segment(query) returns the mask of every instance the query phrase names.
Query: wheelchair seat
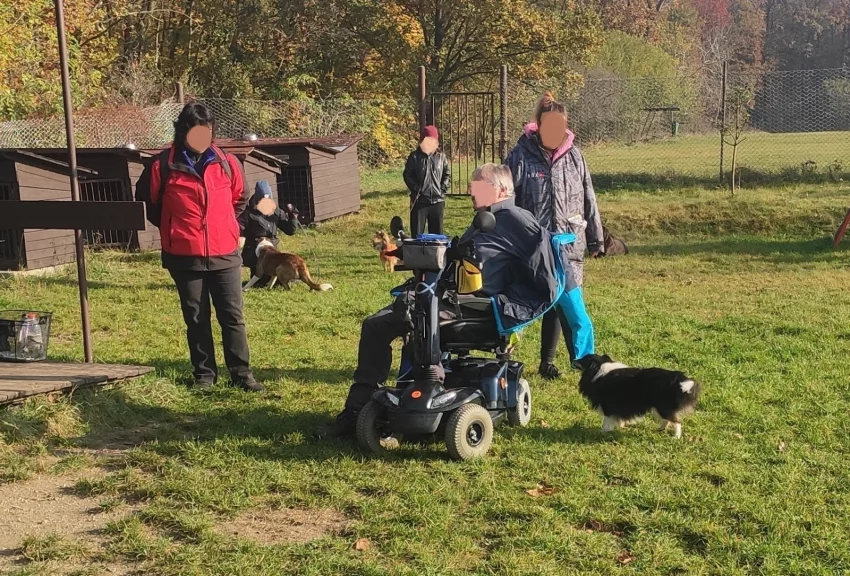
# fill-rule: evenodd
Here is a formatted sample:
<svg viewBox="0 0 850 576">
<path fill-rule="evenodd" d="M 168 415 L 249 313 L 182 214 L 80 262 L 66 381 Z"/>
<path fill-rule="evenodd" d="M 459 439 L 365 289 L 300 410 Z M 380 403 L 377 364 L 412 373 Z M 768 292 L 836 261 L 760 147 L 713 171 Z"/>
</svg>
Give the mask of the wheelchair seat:
<svg viewBox="0 0 850 576">
<path fill-rule="evenodd" d="M 440 345 L 442 350 L 448 352 L 469 352 L 470 350 L 493 351 L 505 348 L 505 339 L 500 335 L 497 328 L 493 306 L 490 298 L 471 295 L 458 295 L 456 310 L 460 314 L 453 319 L 441 321 L 440 326 Z"/>
<path fill-rule="evenodd" d="M 493 305 L 490 298 L 473 295 L 458 295 L 457 299 L 461 314 L 463 319 L 479 319 L 486 318 L 493 319 Z"/>
</svg>

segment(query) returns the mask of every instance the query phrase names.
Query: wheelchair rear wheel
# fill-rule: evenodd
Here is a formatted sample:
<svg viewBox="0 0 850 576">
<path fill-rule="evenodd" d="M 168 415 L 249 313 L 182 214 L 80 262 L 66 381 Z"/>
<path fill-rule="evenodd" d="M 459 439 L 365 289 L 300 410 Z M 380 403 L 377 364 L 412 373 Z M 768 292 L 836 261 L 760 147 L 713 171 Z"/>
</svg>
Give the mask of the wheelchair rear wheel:
<svg viewBox="0 0 850 576">
<path fill-rule="evenodd" d="M 368 449 L 375 454 L 381 455 L 387 450 L 391 450 L 399 447 L 399 441 L 394 437 L 385 433 L 382 423 L 384 407 L 374 401 L 370 400 L 359 413 L 356 425 L 356 434 L 358 442 L 361 446 Z"/>
<path fill-rule="evenodd" d="M 507 411 L 508 423 L 512 426 L 524 427 L 528 425 L 531 419 L 532 401 L 530 387 L 528 381 L 523 378 L 520 378 L 517 385 L 517 407 Z"/>
</svg>

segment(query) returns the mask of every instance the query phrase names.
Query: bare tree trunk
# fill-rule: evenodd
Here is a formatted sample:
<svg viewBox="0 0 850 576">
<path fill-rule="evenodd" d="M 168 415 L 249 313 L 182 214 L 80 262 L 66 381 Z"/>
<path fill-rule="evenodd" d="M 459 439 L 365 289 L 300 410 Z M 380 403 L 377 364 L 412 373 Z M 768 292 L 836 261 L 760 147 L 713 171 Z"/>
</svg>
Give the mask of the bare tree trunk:
<svg viewBox="0 0 850 576">
<path fill-rule="evenodd" d="M 733 148 L 731 170 L 731 194 L 734 196 L 736 193 L 736 184 L 737 164 L 738 142 L 733 143 Z"/>
</svg>

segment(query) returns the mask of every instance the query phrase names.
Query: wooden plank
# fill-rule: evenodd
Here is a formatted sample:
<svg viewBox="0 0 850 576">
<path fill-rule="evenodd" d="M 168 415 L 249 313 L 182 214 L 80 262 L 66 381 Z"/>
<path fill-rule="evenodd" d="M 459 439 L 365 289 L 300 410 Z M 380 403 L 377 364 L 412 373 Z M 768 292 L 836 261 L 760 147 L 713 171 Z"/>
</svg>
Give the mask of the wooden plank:
<svg viewBox="0 0 850 576">
<path fill-rule="evenodd" d="M 153 372 L 153 367 L 139 366 L 95 364 L 43 362 L 31 363 L 14 363 L 0 362 L 0 405 L 7 404 L 22 400 L 28 397 L 56 392 L 69 393 L 83 387 L 103 385 L 138 377 Z"/>
<path fill-rule="evenodd" d="M 314 169 L 312 182 L 313 182 L 314 189 L 323 186 L 331 186 L 342 183 L 350 185 L 355 181 L 351 173 L 343 170 L 327 170 L 317 175 Z"/>
<path fill-rule="evenodd" d="M 33 260 L 28 255 L 26 262 L 26 270 L 38 270 L 44 268 L 75 262 L 76 258 L 75 252 L 73 248 L 70 252 L 53 255 Z"/>
<path fill-rule="evenodd" d="M 281 173 L 283 167 L 275 165 L 274 166 L 265 161 L 252 156 L 248 156 L 243 163 L 246 171 L 251 167 L 253 167 L 276 174 Z M 270 159 L 274 159 L 275 157 L 268 155 Z"/>
<path fill-rule="evenodd" d="M 63 230 L 25 230 L 24 237 L 27 244 L 28 251 L 34 251 L 57 247 L 70 238 L 72 243 L 74 236 L 73 231 Z"/>
<path fill-rule="evenodd" d="M 329 152 L 310 147 L 308 150 L 310 157 L 310 164 L 314 166 L 317 162 L 321 162 L 329 159 L 331 161 L 335 160 L 336 154 Z"/>
<path fill-rule="evenodd" d="M 355 187 L 350 180 L 342 180 L 342 179 L 330 183 L 320 184 L 313 184 L 313 195 L 314 199 L 320 198 L 325 196 L 334 195 L 340 195 L 342 192 L 344 196 L 350 193 L 350 195 L 359 197 L 360 193 L 359 189 Z"/>
<path fill-rule="evenodd" d="M 347 215 L 352 214 L 358 213 L 360 211 L 359 206 L 358 208 L 354 208 L 336 209 L 321 213 L 317 213 L 313 220 L 316 222 L 323 222 L 335 218 Z"/>
<path fill-rule="evenodd" d="M 19 188 L 19 198 L 23 201 L 71 201 L 70 193 L 56 190 L 54 189 L 34 188 L 29 186 L 23 186 Z"/>
<path fill-rule="evenodd" d="M 38 231 L 41 232 L 58 232 L 59 234 L 55 236 L 47 237 L 32 236 L 27 232 L 25 232 L 25 238 L 27 251 L 28 255 L 35 257 L 36 253 L 42 251 L 54 251 L 69 244 L 73 250 L 74 240 L 74 235 L 72 231 L 51 231 Z"/>
<path fill-rule="evenodd" d="M 350 197 L 359 199 L 360 195 L 359 190 L 353 188 L 347 183 L 341 183 L 336 185 L 322 188 L 318 188 L 314 186 L 314 192 L 313 196 L 314 200 L 314 204 L 320 204 L 334 199 Z"/>
<path fill-rule="evenodd" d="M 145 230 L 145 205 L 141 202 L 117 202 L 15 201 L 3 202 L 3 209 L 0 213 L 0 228 L 47 229 L 70 230 L 76 229 L 141 230 Z"/>
<path fill-rule="evenodd" d="M 158 229 L 154 228 L 152 231 L 138 232 L 138 249 L 141 251 L 161 250 L 161 242 Z"/>
<path fill-rule="evenodd" d="M 64 184 L 65 188 L 70 190 L 70 181 L 69 176 L 18 162 L 16 165 L 19 183 L 23 184 L 33 177 L 37 179 L 48 181 L 57 184 Z"/>
<path fill-rule="evenodd" d="M 351 207 L 352 206 L 359 207 L 359 197 L 341 195 L 324 199 L 320 202 L 314 202 L 314 208 L 318 211 L 325 209 L 329 206 Z"/>
</svg>

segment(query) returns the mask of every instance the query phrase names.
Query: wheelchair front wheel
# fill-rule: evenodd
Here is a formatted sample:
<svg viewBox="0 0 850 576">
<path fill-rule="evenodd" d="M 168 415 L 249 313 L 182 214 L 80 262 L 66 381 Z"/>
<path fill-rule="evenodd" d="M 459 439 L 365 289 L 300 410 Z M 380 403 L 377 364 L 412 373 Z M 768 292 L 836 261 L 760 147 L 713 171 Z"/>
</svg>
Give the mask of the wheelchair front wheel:
<svg viewBox="0 0 850 576">
<path fill-rule="evenodd" d="M 511 426 L 525 427 L 529 424 L 531 419 L 532 403 L 531 391 L 528 381 L 521 377 L 517 384 L 517 404 L 516 408 L 508 410 L 507 414 L 508 422 Z"/>
<path fill-rule="evenodd" d="M 485 456 L 490 449 L 493 441 L 494 431 L 493 423 L 489 412 L 482 406 L 475 404 L 465 404 L 452 413 L 448 420 L 445 431 L 447 448 L 451 457 L 456 460 L 467 460 Z"/>
</svg>

